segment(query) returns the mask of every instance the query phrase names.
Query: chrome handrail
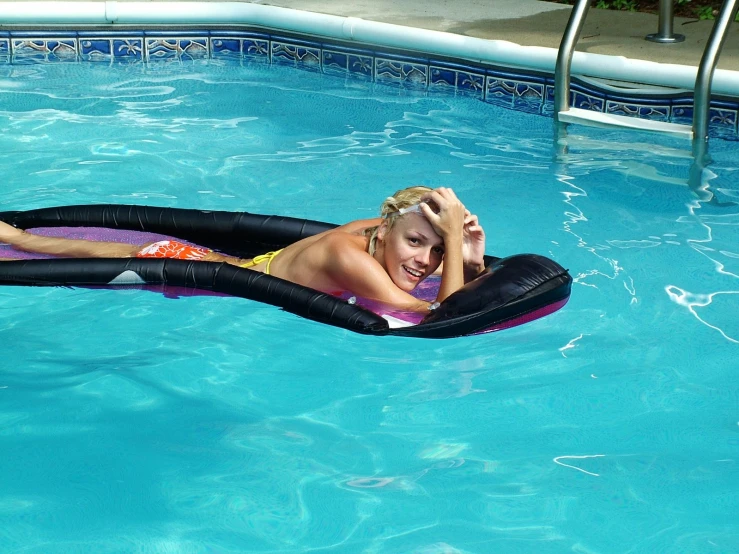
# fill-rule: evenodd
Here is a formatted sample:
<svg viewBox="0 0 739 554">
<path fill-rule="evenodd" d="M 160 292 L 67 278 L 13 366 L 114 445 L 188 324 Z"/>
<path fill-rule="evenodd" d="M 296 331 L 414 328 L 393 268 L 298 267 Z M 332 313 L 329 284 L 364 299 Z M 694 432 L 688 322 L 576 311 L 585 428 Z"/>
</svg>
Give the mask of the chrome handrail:
<svg viewBox="0 0 739 554">
<path fill-rule="evenodd" d="M 673 0 L 660 0 L 659 4 L 658 21 L 658 33 L 646 35 L 645 39 L 649 41 L 668 44 L 682 42 L 685 40 L 685 35 L 673 33 L 674 15 L 674 7 Z"/>
<path fill-rule="evenodd" d="M 708 138 L 708 128 L 710 121 L 710 109 L 711 87 L 714 73 L 720 53 L 726 38 L 726 32 L 730 24 L 736 17 L 739 7 L 739 0 L 725 0 L 710 35 L 699 66 L 696 78 L 694 93 L 693 122 L 694 152 L 701 150 L 695 143 L 701 141 L 705 142 Z"/>
<path fill-rule="evenodd" d="M 706 155 L 706 148 L 697 142 L 707 142 L 710 117 L 711 86 L 719 55 L 725 42 L 727 30 L 739 11 L 739 0 L 725 0 L 718 15 L 707 43 L 697 72 L 694 91 L 692 132 L 694 154 Z M 584 24 L 590 5 L 590 0 L 576 0 L 576 4 L 572 9 L 558 52 L 555 68 L 554 89 L 554 119 L 558 122 L 560 113 L 570 110 L 570 92 L 571 66 L 574 49 Z"/>
<path fill-rule="evenodd" d="M 554 116 L 556 120 L 560 111 L 567 111 L 570 107 L 569 99 L 570 87 L 570 71 L 574 48 L 581 32 L 590 4 L 590 0 L 577 0 L 576 4 L 572 9 L 558 52 L 555 68 L 554 103 Z"/>
</svg>

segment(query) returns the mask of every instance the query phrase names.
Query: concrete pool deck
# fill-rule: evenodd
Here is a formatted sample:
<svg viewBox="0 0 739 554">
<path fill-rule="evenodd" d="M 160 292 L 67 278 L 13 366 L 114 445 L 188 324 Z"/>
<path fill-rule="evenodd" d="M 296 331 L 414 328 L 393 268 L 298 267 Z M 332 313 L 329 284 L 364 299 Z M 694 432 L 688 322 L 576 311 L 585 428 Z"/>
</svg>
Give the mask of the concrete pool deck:
<svg viewBox="0 0 739 554">
<path fill-rule="evenodd" d="M 328 2 L 324 0 L 254 0 L 248 3 L 281 7 L 339 16 L 361 18 L 367 20 L 458 34 L 477 38 L 509 41 L 524 46 L 539 46 L 557 49 L 569 17 L 571 6 L 536 0 L 408 0 L 348 0 Z M 577 46 L 577 51 L 665 63 L 694 66 L 699 63 L 714 22 L 675 17 L 674 32 L 685 35 L 685 42 L 673 44 L 659 44 L 645 40 L 646 34 L 657 33 L 658 17 L 652 14 L 606 10 L 591 8 Z M 730 27 L 717 68 L 739 71 L 739 22 Z M 168 0 L 147 0 L 151 2 L 165 2 Z M 20 4 L 26 0 L 15 0 Z"/>
<path fill-rule="evenodd" d="M 527 46 L 558 48 L 571 11 L 570 6 L 535 0 L 444 0 L 351 0 L 328 2 L 320 0 L 258 0 L 252 3 L 263 4 L 342 16 L 351 16 L 371 20 L 459 34 L 478 38 L 504 40 Z M 644 37 L 658 31 L 658 16 L 651 14 L 606 10 L 590 8 L 576 51 L 619 56 L 656 62 L 698 66 L 714 22 L 694 19 L 674 18 L 674 32 L 685 35 L 685 42 L 673 44 L 660 44 L 647 41 Z M 719 68 L 739 71 L 739 23 L 735 23 L 730 29 L 718 64 Z"/>
</svg>

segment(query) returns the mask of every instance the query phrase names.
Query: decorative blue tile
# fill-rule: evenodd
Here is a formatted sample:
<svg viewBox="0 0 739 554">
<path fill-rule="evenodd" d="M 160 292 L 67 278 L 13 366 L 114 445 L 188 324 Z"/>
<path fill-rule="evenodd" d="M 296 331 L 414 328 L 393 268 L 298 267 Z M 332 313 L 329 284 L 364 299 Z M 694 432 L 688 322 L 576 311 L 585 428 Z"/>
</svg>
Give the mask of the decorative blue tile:
<svg viewBox="0 0 739 554">
<path fill-rule="evenodd" d="M 709 127 L 711 130 L 711 136 L 720 136 L 724 138 L 736 139 L 737 131 L 737 113 L 739 106 L 732 102 L 719 100 L 712 101 L 709 114 Z M 692 125 L 693 121 L 694 109 L 692 98 L 681 97 L 673 101 L 671 108 L 670 122 L 687 125 Z"/>
<path fill-rule="evenodd" d="M 480 98 L 483 96 L 485 88 L 485 77 L 480 73 L 474 73 L 463 71 L 457 71 L 457 90 L 472 93 Z"/>
<path fill-rule="evenodd" d="M 519 97 L 538 100 L 539 102 L 543 102 L 544 90 L 544 85 L 535 83 L 525 82 L 516 82 L 514 94 Z"/>
<path fill-rule="evenodd" d="M 322 49 L 322 67 L 324 73 L 345 77 L 346 76 L 357 77 L 364 79 L 371 79 L 372 75 L 373 59 L 370 53 L 361 52 L 355 49 L 346 49 L 325 45 Z"/>
<path fill-rule="evenodd" d="M 535 83 L 525 82 L 518 82 L 512 81 L 515 85 L 514 89 L 513 108 L 519 111 L 523 111 L 529 113 L 540 113 L 542 108 L 544 93 L 544 85 Z"/>
<path fill-rule="evenodd" d="M 554 85 L 548 84 L 545 88 L 545 94 L 544 101 L 542 105 L 541 113 L 547 116 L 551 116 L 554 111 Z"/>
<path fill-rule="evenodd" d="M 737 110 L 724 109 L 711 107 L 709 114 L 709 129 L 711 136 L 726 138 L 736 138 L 737 130 Z"/>
<path fill-rule="evenodd" d="M 79 46 L 79 56 L 82 61 L 123 61 L 127 62 L 142 61 L 144 49 L 144 41 L 142 32 L 129 31 L 125 32 L 113 31 L 81 31 L 78 38 Z"/>
<path fill-rule="evenodd" d="M 710 110 L 709 120 L 711 124 L 715 124 L 724 127 L 729 127 L 734 128 L 737 124 L 737 110 L 722 109 L 711 107 Z"/>
<path fill-rule="evenodd" d="M 429 66 L 430 76 L 430 81 L 429 83 L 431 87 L 444 88 L 456 89 L 457 72 L 451 69 L 443 68 L 444 67 Z"/>
<path fill-rule="evenodd" d="M 482 74 L 445 67 L 429 65 L 430 79 L 429 88 L 440 90 L 448 90 L 482 98 L 485 88 L 484 84 L 485 80 Z"/>
<path fill-rule="evenodd" d="M 555 103 L 555 88 L 553 84 L 546 84 L 543 92 L 544 96 L 541 106 L 540 114 L 550 117 L 554 115 Z M 577 102 L 576 98 L 576 94 L 583 94 L 579 92 L 571 89 L 569 92 L 568 106 L 572 107 L 576 107 Z M 604 103 L 603 99 L 594 98 L 593 101 L 601 100 L 602 103 Z"/>
<path fill-rule="evenodd" d="M 322 65 L 324 73 L 337 75 L 340 76 L 345 76 L 348 72 L 348 53 L 336 50 L 325 48 L 322 51 Z"/>
<path fill-rule="evenodd" d="M 210 57 L 209 50 L 209 42 L 208 38 L 194 38 L 192 39 L 180 39 L 181 57 L 184 59 L 207 59 Z"/>
<path fill-rule="evenodd" d="M 296 67 L 393 84 L 403 87 L 471 95 L 507 108 L 550 115 L 554 110 L 553 75 L 461 61 L 437 60 L 380 53 L 348 45 L 344 42 L 322 42 L 246 30 L 190 30 L 168 31 L 0 31 L 0 64 L 79 60 L 90 61 L 149 61 L 232 57 L 264 63 L 286 63 Z M 688 92 L 643 96 L 629 90 L 601 90 L 593 83 L 573 78 L 569 104 L 576 108 L 691 125 L 693 111 L 692 98 Z M 710 124 L 711 135 L 737 140 L 737 125 L 739 105 L 734 98 L 715 98 L 711 103 Z"/>
<path fill-rule="evenodd" d="M 424 64 L 407 62 L 403 60 L 383 58 L 375 58 L 375 78 L 376 82 L 388 84 L 401 84 L 405 86 L 410 86 L 414 88 L 426 88 L 428 81 L 428 66 Z"/>
<path fill-rule="evenodd" d="M 220 32 L 213 32 L 210 39 L 211 49 L 211 54 L 213 58 L 221 58 L 225 57 L 241 59 L 242 58 L 248 58 L 251 62 L 258 58 L 260 61 L 269 62 L 269 40 L 268 36 L 261 33 L 224 31 Z"/>
<path fill-rule="evenodd" d="M 78 53 L 78 49 L 77 40 L 73 39 L 63 39 L 59 40 L 48 40 L 46 44 L 50 51 L 50 58 L 54 58 L 60 60 L 76 60 Z"/>
<path fill-rule="evenodd" d="M 109 62 L 113 59 L 112 48 L 112 41 L 109 39 L 93 39 L 81 38 L 79 42 L 80 48 L 80 60 L 87 61 L 93 62 L 98 61 L 104 61 Z"/>
<path fill-rule="evenodd" d="M 693 113 L 693 105 L 692 100 L 689 104 L 677 105 L 673 104 L 671 108 L 671 113 L 670 122 L 679 124 L 692 125 Z"/>
<path fill-rule="evenodd" d="M 233 37 L 211 37 L 211 51 L 214 58 L 219 57 L 241 58 L 241 49 L 243 40 Z"/>
<path fill-rule="evenodd" d="M 146 43 L 147 61 L 158 60 L 175 60 L 179 59 L 178 50 L 179 44 L 177 40 L 157 39 L 146 38 Z"/>
<path fill-rule="evenodd" d="M 644 118 L 656 121 L 660 121 L 665 122 L 669 121 L 670 106 L 666 105 L 661 106 L 641 106 L 638 115 L 640 118 Z"/>
<path fill-rule="evenodd" d="M 606 106 L 606 112 L 613 114 L 634 117 L 638 117 L 641 105 L 616 101 L 608 100 Z"/>
<path fill-rule="evenodd" d="M 258 59 L 262 59 L 266 61 L 270 61 L 270 45 L 268 40 L 255 38 L 251 38 L 247 39 L 244 39 L 242 45 L 242 54 L 245 58 Z"/>
<path fill-rule="evenodd" d="M 485 100 L 486 102 L 509 108 L 513 107 L 513 102 L 515 94 L 516 82 L 514 81 L 505 81 L 493 76 L 487 76 L 487 80 Z"/>
<path fill-rule="evenodd" d="M 273 63 L 287 64 L 306 69 L 311 69 L 316 70 L 320 68 L 321 58 L 321 53 L 320 48 L 282 42 L 273 41 L 271 45 L 271 55 Z"/>
<path fill-rule="evenodd" d="M 350 74 L 356 76 L 360 76 L 365 78 L 372 79 L 374 58 L 370 55 L 350 54 L 349 53 L 347 61 L 347 68 Z"/>
<path fill-rule="evenodd" d="M 151 37 L 147 37 L 146 42 L 147 58 L 149 61 L 172 60 L 205 59 L 209 57 L 208 43 L 208 39 L 204 37 L 190 38 L 179 38 L 175 37 L 169 38 Z"/>
<path fill-rule="evenodd" d="M 19 39 L 13 38 L 12 42 L 13 56 L 13 60 L 17 62 L 72 61 L 77 59 L 77 43 L 76 39 L 70 38 L 37 38 Z"/>
<path fill-rule="evenodd" d="M 670 106 L 647 105 L 608 100 L 606 104 L 606 113 L 648 119 L 656 121 L 669 121 Z"/>
<path fill-rule="evenodd" d="M 112 51 L 115 61 L 142 61 L 144 53 L 144 41 L 143 37 L 137 37 L 133 38 L 118 38 L 112 39 Z"/>
<path fill-rule="evenodd" d="M 572 91 L 571 107 L 598 112 L 603 112 L 605 105 L 605 99 L 577 91 Z"/>
</svg>

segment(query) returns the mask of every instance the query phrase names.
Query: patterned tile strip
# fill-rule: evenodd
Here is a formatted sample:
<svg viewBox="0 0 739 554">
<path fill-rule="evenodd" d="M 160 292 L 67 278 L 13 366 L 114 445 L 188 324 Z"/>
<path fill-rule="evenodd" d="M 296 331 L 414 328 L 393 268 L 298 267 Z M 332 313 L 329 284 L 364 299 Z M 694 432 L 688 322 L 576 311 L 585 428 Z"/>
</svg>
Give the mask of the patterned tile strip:
<svg viewBox="0 0 739 554">
<path fill-rule="evenodd" d="M 0 37 L 0 63 L 5 63 L 5 64 L 9 63 L 10 59 L 10 38 Z"/>
<path fill-rule="evenodd" d="M 518 72 L 507 68 L 467 65 L 451 62 L 408 57 L 367 49 L 360 49 L 337 44 L 270 35 L 263 32 L 210 30 L 206 31 L 66 31 L 62 32 L 0 31 L 0 64 L 16 64 L 73 61 L 117 63 L 144 62 L 178 62 L 202 59 L 230 58 L 243 61 L 282 64 L 302 69 L 346 77 L 357 78 L 408 89 L 473 96 L 492 104 L 531 113 L 553 115 L 553 77 Z M 683 93 L 654 97 L 614 95 L 593 85 L 573 82 L 570 100 L 573 107 L 601 112 L 691 125 L 693 112 L 692 97 Z M 736 140 L 739 136 L 739 101 L 712 101 L 710 120 L 712 134 Z"/>
</svg>

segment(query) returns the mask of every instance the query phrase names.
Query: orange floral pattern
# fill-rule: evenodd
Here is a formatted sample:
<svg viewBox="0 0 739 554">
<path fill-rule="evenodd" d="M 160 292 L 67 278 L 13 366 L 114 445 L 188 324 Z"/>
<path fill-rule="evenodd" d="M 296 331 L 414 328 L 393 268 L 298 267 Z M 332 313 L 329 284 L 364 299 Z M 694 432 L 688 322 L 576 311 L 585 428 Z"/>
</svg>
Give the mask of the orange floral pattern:
<svg viewBox="0 0 739 554">
<path fill-rule="evenodd" d="M 201 259 L 206 255 L 212 251 L 205 248 L 184 244 L 176 241 L 164 240 L 152 244 L 145 247 L 137 253 L 136 258 L 166 258 L 197 261 Z"/>
</svg>

